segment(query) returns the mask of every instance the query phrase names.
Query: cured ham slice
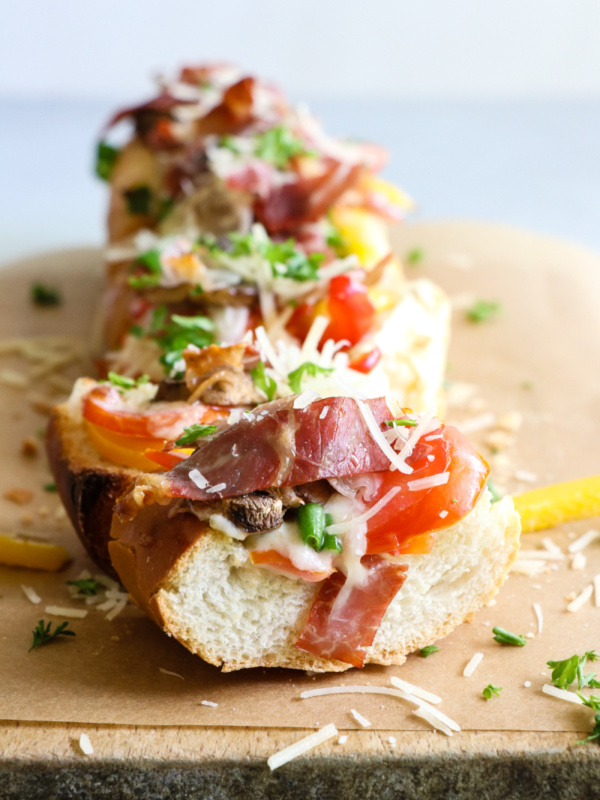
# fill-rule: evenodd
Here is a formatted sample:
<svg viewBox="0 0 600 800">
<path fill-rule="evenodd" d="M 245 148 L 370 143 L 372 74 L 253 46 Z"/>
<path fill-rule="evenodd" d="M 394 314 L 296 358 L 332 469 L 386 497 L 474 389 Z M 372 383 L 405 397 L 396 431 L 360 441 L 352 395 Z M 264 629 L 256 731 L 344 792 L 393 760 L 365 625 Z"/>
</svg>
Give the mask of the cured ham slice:
<svg viewBox="0 0 600 800">
<path fill-rule="evenodd" d="M 223 429 L 213 440 L 201 440 L 195 453 L 168 475 L 170 495 L 208 502 L 220 498 L 238 496 L 270 487 L 294 486 L 331 477 L 341 477 L 389 469 L 389 461 L 370 434 L 363 416 L 355 400 L 345 397 L 318 399 L 302 409 L 294 408 L 295 395 L 262 406 L 257 410 L 242 417 L 240 421 Z M 378 424 L 390 419 L 391 414 L 384 399 L 366 400 Z M 199 471 L 206 481 L 204 488 L 197 486 L 189 474 L 194 470 Z M 225 486 L 217 492 L 210 490 L 215 485 Z M 330 408 L 323 417 L 325 407 Z"/>
<path fill-rule="evenodd" d="M 352 586 L 341 608 L 334 608 L 335 602 L 347 579 L 341 572 L 334 573 L 323 584 L 311 608 L 307 622 L 296 644 L 298 648 L 327 659 L 343 661 L 357 667 L 362 667 L 367 654 L 366 649 L 372 644 L 386 610 L 400 589 L 406 577 L 407 566 L 392 563 L 379 556 L 363 556 L 362 565 L 367 568 L 366 578 L 361 584 Z"/>
</svg>

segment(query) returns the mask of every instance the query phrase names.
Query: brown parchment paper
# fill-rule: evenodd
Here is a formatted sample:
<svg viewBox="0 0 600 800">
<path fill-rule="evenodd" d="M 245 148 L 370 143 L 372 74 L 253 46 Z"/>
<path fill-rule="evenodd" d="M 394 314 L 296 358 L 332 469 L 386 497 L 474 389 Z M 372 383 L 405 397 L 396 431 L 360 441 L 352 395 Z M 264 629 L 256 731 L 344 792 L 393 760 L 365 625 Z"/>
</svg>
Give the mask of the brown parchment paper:
<svg viewBox="0 0 600 800">
<path fill-rule="evenodd" d="M 299 700 L 299 693 L 307 688 L 359 684 L 387 685 L 394 674 L 441 695 L 441 709 L 468 730 L 581 731 L 590 727 L 590 711 L 542 695 L 541 687 L 550 675 L 545 663 L 600 646 L 600 610 L 590 602 L 576 614 L 566 612 L 566 596 L 585 587 L 600 570 L 600 543 L 589 546 L 584 570 L 570 570 L 567 559 L 539 577 L 511 576 L 494 603 L 439 643 L 440 651 L 426 659 L 413 654 L 402 667 L 354 669 L 342 675 L 316 676 L 285 670 L 254 670 L 222 675 L 163 634 L 132 605 L 111 623 L 92 607 L 86 619 L 70 621 L 77 636 L 28 653 L 32 630 L 48 604 L 72 605 L 64 581 L 91 567 L 68 523 L 55 517 L 59 499 L 41 489 L 50 478 L 43 456 L 29 461 L 19 454 L 20 441 L 43 426 L 45 417 L 31 409 L 31 392 L 0 387 L 0 518 L 3 531 L 21 530 L 66 545 L 74 560 L 59 575 L 0 567 L 0 719 L 154 725 L 218 725 L 274 727 L 311 727 L 333 722 L 342 730 L 359 727 L 348 711 L 354 707 L 371 721 L 374 729 L 415 730 L 426 727 L 404 702 L 383 696 L 353 695 Z M 502 227 L 469 223 L 432 223 L 409 226 L 395 236 L 400 255 L 417 246 L 425 252 L 422 264 L 409 268 L 411 276 L 432 275 L 462 307 L 465 293 L 503 304 L 500 317 L 478 326 L 465 322 L 464 311 L 455 311 L 448 378 L 476 385 L 479 407 L 499 413 L 521 411 L 524 424 L 508 454 L 515 467 L 536 475 L 534 485 L 508 479 L 511 490 L 600 472 L 600 258 L 575 246 Z M 100 257 L 96 251 L 80 250 L 30 259 L 0 271 L 0 337 L 54 333 L 88 334 L 101 287 Z M 36 310 L 26 300 L 33 278 L 53 282 L 62 288 L 66 301 L 60 309 Z M 491 639 L 494 624 L 521 633 L 537 633 L 524 648 L 501 647 Z M 549 532 L 563 550 L 573 537 L 600 523 L 596 518 Z M 19 507 L 2 498 L 5 490 L 24 486 L 36 492 L 31 504 Z M 472 678 L 461 676 L 465 665 L 477 650 L 485 656 Z M 480 692 L 489 682 L 503 687 L 501 697 L 485 702 Z M 24 596 L 19 584 L 35 587 L 43 602 L 35 607 Z M 545 628 L 538 636 L 532 603 L 542 604 Z M 545 533 L 526 535 L 525 548 L 535 548 Z M 0 357 L 0 368 L 22 368 L 18 361 Z M 160 668 L 180 674 L 180 678 L 161 673 Z M 201 700 L 216 702 L 218 707 L 203 706 Z"/>
</svg>

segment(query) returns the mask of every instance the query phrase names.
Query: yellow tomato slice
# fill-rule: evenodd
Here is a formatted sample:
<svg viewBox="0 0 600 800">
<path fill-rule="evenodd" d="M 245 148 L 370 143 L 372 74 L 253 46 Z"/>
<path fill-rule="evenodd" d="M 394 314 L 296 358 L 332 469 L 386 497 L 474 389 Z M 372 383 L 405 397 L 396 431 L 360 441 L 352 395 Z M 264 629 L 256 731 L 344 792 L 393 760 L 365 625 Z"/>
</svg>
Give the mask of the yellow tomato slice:
<svg viewBox="0 0 600 800">
<path fill-rule="evenodd" d="M 382 258 L 389 254 L 391 248 L 387 228 L 387 223 L 380 217 L 364 209 L 347 206 L 341 206 L 331 209 L 331 222 L 338 229 L 343 240 L 348 254 L 355 254 L 363 266 L 367 269 L 374 267 Z"/>
<path fill-rule="evenodd" d="M 15 539 L 5 535 L 0 535 L 0 563 L 6 565 L 51 571 L 56 571 L 62 568 L 69 559 L 69 554 L 64 547 L 57 545 L 32 541 Z"/>
<path fill-rule="evenodd" d="M 407 211 L 413 209 L 415 204 L 412 198 L 401 189 L 393 184 L 378 177 L 372 174 L 366 174 L 361 181 L 361 187 L 369 191 L 376 192 L 382 195 L 391 203 Z"/>
<path fill-rule="evenodd" d="M 85 428 L 90 441 L 98 452 L 107 459 L 118 465 L 137 469 L 147 472 L 156 471 L 162 469 L 159 465 L 144 456 L 145 450 L 161 450 L 167 442 L 163 439 L 132 437 L 110 431 L 84 420 Z"/>
<path fill-rule="evenodd" d="M 518 495 L 514 498 L 515 506 L 521 517 L 523 532 L 529 532 L 551 527 L 565 522 L 593 516 L 600 515 L 600 475 L 566 482 L 532 490 Z"/>
</svg>

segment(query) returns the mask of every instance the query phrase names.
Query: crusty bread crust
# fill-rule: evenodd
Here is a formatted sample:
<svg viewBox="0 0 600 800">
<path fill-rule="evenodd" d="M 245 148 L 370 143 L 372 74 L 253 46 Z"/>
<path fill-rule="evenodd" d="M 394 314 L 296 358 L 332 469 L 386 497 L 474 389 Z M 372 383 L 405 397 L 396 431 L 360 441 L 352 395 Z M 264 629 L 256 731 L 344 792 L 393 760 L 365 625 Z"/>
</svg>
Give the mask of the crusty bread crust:
<svg viewBox="0 0 600 800">
<path fill-rule="evenodd" d="M 136 470 L 118 467 L 103 459 L 85 440 L 85 435 L 81 425 L 72 419 L 67 404 L 55 408 L 50 418 L 46 433 L 46 449 L 49 462 L 57 486 L 57 490 L 71 522 L 84 547 L 92 559 L 104 572 L 116 577 L 108 552 L 108 546 L 113 509 L 118 497 L 124 493 L 138 474 Z"/>
<path fill-rule="evenodd" d="M 294 647 L 320 586 L 276 575 L 252 565 L 243 544 L 205 526 L 188 513 L 169 517 L 169 509 L 155 505 L 144 508 L 131 520 L 115 515 L 109 549 L 116 571 L 138 605 L 149 614 L 160 627 L 206 661 L 227 671 L 251 667 L 282 667 L 334 672 L 349 669 L 348 663 L 328 661 Z M 509 497 L 492 506 L 486 492 L 466 519 L 437 534 L 434 549 L 429 555 L 405 557 L 409 567 L 406 582 L 388 609 L 372 646 L 368 650 L 366 664 L 402 664 L 408 654 L 440 639 L 492 599 L 506 578 L 519 546 L 520 520 Z"/>
</svg>

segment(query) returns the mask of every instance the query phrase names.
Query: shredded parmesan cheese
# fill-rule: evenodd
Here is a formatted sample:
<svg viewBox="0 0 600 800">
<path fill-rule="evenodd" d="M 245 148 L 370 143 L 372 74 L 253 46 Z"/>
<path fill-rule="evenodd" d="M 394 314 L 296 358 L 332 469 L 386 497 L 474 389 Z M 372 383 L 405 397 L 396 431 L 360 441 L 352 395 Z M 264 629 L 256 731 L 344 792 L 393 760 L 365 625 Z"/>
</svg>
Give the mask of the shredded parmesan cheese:
<svg viewBox="0 0 600 800">
<path fill-rule="evenodd" d="M 349 521 L 333 524 L 327 527 L 327 532 L 334 535 L 342 535 L 364 524 L 381 510 L 402 488 L 397 486 L 390 489 L 376 504 L 359 516 Z"/>
<path fill-rule="evenodd" d="M 572 558 L 570 566 L 572 570 L 582 570 L 585 568 L 587 560 L 583 552 L 580 551 L 574 554 Z"/>
<path fill-rule="evenodd" d="M 332 722 L 319 730 L 303 738 L 286 748 L 270 756 L 267 761 L 268 766 L 272 771 L 280 767 L 291 760 L 304 754 L 317 746 L 338 735 L 336 726 Z"/>
<path fill-rule="evenodd" d="M 518 555 L 519 559 L 524 560 L 564 560 L 564 556 L 562 552 L 559 551 L 558 553 L 544 549 L 532 550 L 526 550 L 520 549 Z"/>
<path fill-rule="evenodd" d="M 471 677 L 478 666 L 484 657 L 483 653 L 478 652 L 474 654 L 465 667 L 463 671 L 463 677 Z"/>
<path fill-rule="evenodd" d="M 106 615 L 105 619 L 108 621 L 111 621 L 123 611 L 126 606 L 128 601 L 127 599 L 122 599 L 124 600 L 117 601 L 112 608 Z"/>
<path fill-rule="evenodd" d="M 536 575 L 544 571 L 547 567 L 547 563 L 542 560 L 526 560 L 522 561 L 518 560 L 511 565 L 510 572 L 515 573 L 522 574 L 531 576 Z"/>
<path fill-rule="evenodd" d="M 569 553 L 573 554 L 579 552 L 600 537 L 600 531 L 591 529 L 570 544 L 569 543 L 568 549 Z"/>
<path fill-rule="evenodd" d="M 89 738 L 87 734 L 82 733 L 79 739 L 79 746 L 84 755 L 92 755 L 94 751 L 93 747 Z"/>
<path fill-rule="evenodd" d="M 222 491 L 227 488 L 227 484 L 223 482 L 218 484 L 214 486 L 206 489 L 207 493 L 217 493 Z"/>
<path fill-rule="evenodd" d="M 544 684 L 542 688 L 542 692 L 548 695 L 573 703 L 582 705 L 583 703 L 577 694 L 566 690 L 561 689 L 551 684 Z"/>
<path fill-rule="evenodd" d="M 159 667 L 159 671 L 163 674 L 170 676 L 180 678 L 178 679 L 184 680 L 183 676 L 175 672 Z"/>
<path fill-rule="evenodd" d="M 573 600 L 569 603 L 567 607 L 567 611 L 574 613 L 578 611 L 591 597 L 595 587 L 591 584 L 586 586 L 582 592 Z"/>
<path fill-rule="evenodd" d="M 413 480 L 407 482 L 408 489 L 411 491 L 421 491 L 448 483 L 450 472 L 444 472 L 433 475 Z"/>
<path fill-rule="evenodd" d="M 58 616 L 84 619 L 89 614 L 87 610 L 56 606 L 45 606 L 45 613 L 54 616 Z"/>
<path fill-rule="evenodd" d="M 303 699 L 307 699 L 313 697 L 340 694 L 380 694 L 394 697 L 417 704 L 421 703 L 421 699 L 410 693 L 397 688 L 390 688 L 382 686 L 357 685 L 346 686 L 330 687 L 304 691 L 299 695 Z"/>
<path fill-rule="evenodd" d="M 537 603 L 533 603 L 533 609 L 536 617 L 538 630 L 538 634 L 541 634 L 543 630 L 543 613 L 542 608 L 540 604 L 536 602 Z"/>
<path fill-rule="evenodd" d="M 218 703 L 212 702 L 214 701 L 202 700 L 201 702 L 201 706 L 202 705 L 210 707 L 218 707 Z"/>
<path fill-rule="evenodd" d="M 191 481 L 200 489 L 206 488 L 209 484 L 208 480 L 202 475 L 198 469 L 194 468 L 188 474 Z"/>
<path fill-rule="evenodd" d="M 421 718 L 430 724 L 434 728 L 442 732 L 448 736 L 453 736 L 453 733 L 451 729 L 434 715 L 430 710 L 421 706 L 412 712 L 416 716 Z"/>
<path fill-rule="evenodd" d="M 396 687 L 409 694 L 435 704 L 442 703 L 441 698 L 430 692 L 394 676 L 390 678 L 390 682 Z"/>
<path fill-rule="evenodd" d="M 311 390 L 306 390 L 296 397 L 293 403 L 293 409 L 303 409 L 319 398 L 319 394 Z"/>
<path fill-rule="evenodd" d="M 375 442 L 380 448 L 391 464 L 391 468 L 394 467 L 404 474 L 409 474 L 413 472 L 413 468 L 406 464 L 404 458 L 394 450 L 385 438 L 378 425 L 369 406 L 358 399 L 357 403 L 366 424 Z"/>
<path fill-rule="evenodd" d="M 32 587 L 21 584 L 21 588 L 26 598 L 33 604 L 37 604 L 41 603 L 41 599 L 34 589 Z"/>
<path fill-rule="evenodd" d="M 354 718 L 363 728 L 367 728 L 372 726 L 372 723 L 365 717 L 353 708 L 349 710 Z"/>
<path fill-rule="evenodd" d="M 348 738 L 348 736 L 344 734 L 339 737 L 337 741 L 337 744 L 341 745 L 345 744 Z"/>
<path fill-rule="evenodd" d="M 542 544 L 547 551 L 556 555 L 563 555 L 561 548 L 554 542 L 548 537 L 544 537 L 542 540 Z"/>
</svg>

